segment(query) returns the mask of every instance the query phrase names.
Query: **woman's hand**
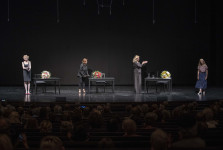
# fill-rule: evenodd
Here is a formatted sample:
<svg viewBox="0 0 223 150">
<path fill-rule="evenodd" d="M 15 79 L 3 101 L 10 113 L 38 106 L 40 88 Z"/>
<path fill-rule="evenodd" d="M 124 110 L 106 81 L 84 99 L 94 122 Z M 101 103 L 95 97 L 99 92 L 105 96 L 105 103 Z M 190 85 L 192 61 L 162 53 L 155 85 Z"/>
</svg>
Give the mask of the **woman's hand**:
<svg viewBox="0 0 223 150">
<path fill-rule="evenodd" d="M 199 80 L 199 76 L 198 75 L 197 80 Z"/>
<path fill-rule="evenodd" d="M 144 64 L 148 63 L 148 61 L 143 61 L 142 64 Z"/>
<path fill-rule="evenodd" d="M 207 76 L 206 75 L 205 80 L 207 80 Z"/>
</svg>

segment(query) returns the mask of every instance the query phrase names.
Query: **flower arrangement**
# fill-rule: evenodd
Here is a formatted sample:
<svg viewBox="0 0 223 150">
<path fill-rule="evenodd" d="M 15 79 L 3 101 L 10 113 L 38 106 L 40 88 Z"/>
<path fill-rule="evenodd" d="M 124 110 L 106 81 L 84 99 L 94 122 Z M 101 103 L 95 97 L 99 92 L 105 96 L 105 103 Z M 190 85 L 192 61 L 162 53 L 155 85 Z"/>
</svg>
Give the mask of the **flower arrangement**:
<svg viewBox="0 0 223 150">
<path fill-rule="evenodd" d="M 170 72 L 166 71 L 162 71 L 161 76 L 161 78 L 165 79 L 169 79 L 171 76 Z"/>
<path fill-rule="evenodd" d="M 47 79 L 51 77 L 51 73 L 48 71 L 42 71 L 41 74 L 41 78 L 43 79 Z"/>
<path fill-rule="evenodd" d="M 101 78 L 102 77 L 102 73 L 99 71 L 95 71 L 92 73 L 92 77 L 95 78 Z"/>
</svg>

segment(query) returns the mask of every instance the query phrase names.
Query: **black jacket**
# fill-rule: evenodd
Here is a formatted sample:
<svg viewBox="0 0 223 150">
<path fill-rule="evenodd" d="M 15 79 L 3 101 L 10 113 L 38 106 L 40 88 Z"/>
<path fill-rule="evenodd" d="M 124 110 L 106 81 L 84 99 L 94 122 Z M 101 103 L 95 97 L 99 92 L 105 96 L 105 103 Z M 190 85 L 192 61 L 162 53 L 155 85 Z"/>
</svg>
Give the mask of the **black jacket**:
<svg viewBox="0 0 223 150">
<path fill-rule="evenodd" d="M 82 63 L 80 66 L 80 68 L 77 75 L 79 77 L 85 77 L 89 76 L 88 72 L 88 68 L 87 65 L 86 65 Z"/>
</svg>

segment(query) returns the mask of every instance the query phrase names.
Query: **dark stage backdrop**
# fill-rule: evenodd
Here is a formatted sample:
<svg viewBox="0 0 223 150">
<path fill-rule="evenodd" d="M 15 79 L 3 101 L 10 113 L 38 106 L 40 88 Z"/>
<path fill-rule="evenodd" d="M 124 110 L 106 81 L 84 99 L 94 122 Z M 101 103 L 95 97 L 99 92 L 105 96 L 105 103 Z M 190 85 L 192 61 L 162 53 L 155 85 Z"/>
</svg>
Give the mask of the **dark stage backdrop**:
<svg viewBox="0 0 223 150">
<path fill-rule="evenodd" d="M 9 11 L 10 21 L 7 23 L 7 0 L 0 0 L 0 56 L 1 66 L 0 85 L 18 85 L 23 84 L 23 80 L 21 64 L 23 55 L 28 54 L 32 63 L 32 74 L 39 73 L 43 70 L 49 70 L 53 76 L 61 77 L 63 85 L 73 85 L 78 83 L 77 74 L 82 58 L 88 58 L 90 69 L 105 72 L 107 76 L 112 76 L 116 78 L 116 84 L 121 85 L 133 85 L 132 57 L 136 54 L 140 55 L 142 60 L 148 60 L 149 62 L 143 70 L 143 77 L 149 72 L 159 72 L 163 70 L 167 70 L 171 72 L 173 79 L 173 83 L 179 85 L 193 85 L 196 81 L 196 71 L 199 58 L 204 58 L 209 66 L 210 72 L 218 74 L 216 58 L 221 59 L 217 52 L 221 48 L 216 46 L 216 14 L 210 10 L 215 10 L 215 4 L 208 0 L 197 0 L 197 24 L 195 24 L 195 0 L 155 0 L 155 12 L 156 24 L 152 22 L 153 9 L 152 0 L 125 0 L 126 4 L 122 6 L 122 0 L 113 0 L 112 13 L 111 17 L 107 8 L 102 9 L 100 16 L 97 13 L 97 9 L 96 0 L 86 0 L 86 6 L 83 6 L 82 0 L 59 0 L 60 8 L 60 23 L 57 22 L 56 0 L 10 0 L 10 7 Z M 210 74 L 210 78 L 209 83 L 218 84 L 217 79 Z M 217 30 L 223 27 L 218 26 Z M 218 40 L 218 45 L 220 45 L 220 41 Z M 212 32 L 214 28 L 215 32 Z"/>
</svg>

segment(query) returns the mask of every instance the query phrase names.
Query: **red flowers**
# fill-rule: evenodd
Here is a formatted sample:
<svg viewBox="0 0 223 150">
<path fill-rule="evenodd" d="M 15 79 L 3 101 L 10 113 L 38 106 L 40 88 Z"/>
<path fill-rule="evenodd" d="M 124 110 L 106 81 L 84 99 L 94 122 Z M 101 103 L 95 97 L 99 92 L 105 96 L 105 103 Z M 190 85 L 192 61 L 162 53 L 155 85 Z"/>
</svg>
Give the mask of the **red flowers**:
<svg viewBox="0 0 223 150">
<path fill-rule="evenodd" d="M 94 71 L 92 74 L 93 78 L 101 78 L 102 77 L 102 73 L 99 71 Z"/>
</svg>

